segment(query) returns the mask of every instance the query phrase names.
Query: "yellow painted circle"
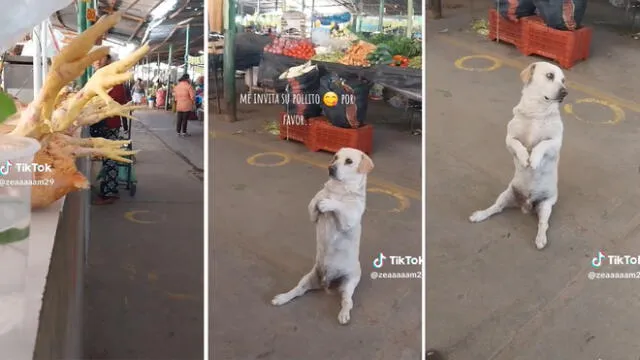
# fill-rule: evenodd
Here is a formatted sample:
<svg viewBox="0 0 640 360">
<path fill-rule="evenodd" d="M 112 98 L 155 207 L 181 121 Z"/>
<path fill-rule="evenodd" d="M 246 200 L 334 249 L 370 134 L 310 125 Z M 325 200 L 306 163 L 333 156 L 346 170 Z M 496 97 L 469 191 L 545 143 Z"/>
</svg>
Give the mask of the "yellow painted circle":
<svg viewBox="0 0 640 360">
<path fill-rule="evenodd" d="M 383 189 L 379 188 L 370 188 L 366 191 L 373 193 L 383 194 L 387 195 L 396 199 L 398 204 L 394 209 L 388 210 L 388 212 L 395 213 L 405 212 L 404 211 L 409 208 L 410 203 L 409 199 L 402 194 Z"/>
<path fill-rule="evenodd" d="M 334 107 L 337 104 L 338 100 L 338 95 L 334 92 L 328 91 L 330 92 L 325 93 L 323 97 L 323 102 L 326 106 L 330 107 Z"/>
<path fill-rule="evenodd" d="M 125 213 L 124 215 L 125 219 L 134 223 L 141 224 L 155 224 L 159 222 L 158 220 L 144 220 L 138 219 L 138 214 L 149 214 L 150 212 L 151 211 L 143 210 L 133 210 L 135 211 L 130 211 Z"/>
<path fill-rule="evenodd" d="M 597 122 L 587 120 L 582 118 L 574 112 L 572 104 L 565 104 L 564 109 L 566 113 L 574 116 L 578 120 L 588 123 L 592 124 L 613 125 L 617 124 L 625 119 L 625 114 L 624 110 L 620 107 L 612 103 L 603 100 L 592 98 L 584 98 L 576 101 L 575 104 L 588 103 L 592 103 L 602 105 L 607 107 L 611 110 L 613 114 L 613 118 L 609 120 L 605 121 Z"/>
<path fill-rule="evenodd" d="M 502 62 L 500 59 L 487 55 L 471 55 L 469 56 L 465 56 L 458 59 L 454 62 L 455 67 L 462 70 L 480 72 L 487 72 L 496 70 L 502 66 Z M 469 67 L 465 66 L 465 62 L 473 59 L 484 59 L 493 62 L 491 66 L 483 68 L 477 68 Z"/>
<path fill-rule="evenodd" d="M 267 152 L 263 153 L 259 153 L 252 156 L 245 161 L 250 165 L 262 167 L 275 167 L 282 166 L 290 162 L 290 157 L 284 153 L 274 152 Z M 262 163 L 258 162 L 257 159 L 264 156 L 277 156 L 282 158 L 282 160 L 276 163 L 271 164 L 267 163 Z"/>
</svg>

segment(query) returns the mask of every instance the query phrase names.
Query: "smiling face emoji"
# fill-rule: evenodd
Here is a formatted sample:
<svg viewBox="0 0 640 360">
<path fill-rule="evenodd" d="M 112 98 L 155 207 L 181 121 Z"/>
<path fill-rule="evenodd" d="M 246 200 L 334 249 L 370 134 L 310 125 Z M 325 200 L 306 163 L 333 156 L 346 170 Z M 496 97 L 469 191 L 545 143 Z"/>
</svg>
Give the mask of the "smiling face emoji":
<svg viewBox="0 0 640 360">
<path fill-rule="evenodd" d="M 327 92 L 323 97 L 323 102 L 326 106 L 330 107 L 334 107 L 337 103 L 338 101 L 338 97 L 336 93 L 332 92 Z"/>
</svg>

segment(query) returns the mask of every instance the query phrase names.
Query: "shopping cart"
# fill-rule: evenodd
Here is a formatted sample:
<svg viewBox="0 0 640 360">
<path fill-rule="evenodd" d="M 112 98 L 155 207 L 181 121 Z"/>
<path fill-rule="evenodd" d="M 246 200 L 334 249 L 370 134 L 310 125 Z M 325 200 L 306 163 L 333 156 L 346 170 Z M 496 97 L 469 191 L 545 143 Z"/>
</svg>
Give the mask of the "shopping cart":
<svg viewBox="0 0 640 360">
<path fill-rule="evenodd" d="M 118 181 L 119 185 L 123 185 L 129 192 L 130 196 L 135 196 L 137 188 L 137 181 L 134 166 L 136 162 L 135 154 L 130 156 L 124 156 L 132 161 L 131 163 L 124 163 L 118 162 Z M 122 121 L 124 132 L 120 134 L 119 140 L 129 140 L 129 143 L 126 148 L 128 151 L 133 149 L 131 138 L 132 128 L 132 124 L 131 120 L 122 118 Z M 104 169 L 101 169 L 97 179 L 98 181 L 104 177 Z"/>
</svg>

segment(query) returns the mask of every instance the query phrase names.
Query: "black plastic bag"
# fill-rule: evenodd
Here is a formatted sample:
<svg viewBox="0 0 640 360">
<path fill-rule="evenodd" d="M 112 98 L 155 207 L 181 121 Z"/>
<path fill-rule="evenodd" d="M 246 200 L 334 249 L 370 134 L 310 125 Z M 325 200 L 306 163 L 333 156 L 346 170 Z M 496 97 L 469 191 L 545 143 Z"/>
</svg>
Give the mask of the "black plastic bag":
<svg viewBox="0 0 640 360">
<path fill-rule="evenodd" d="M 337 103 L 333 106 L 329 106 L 322 101 L 322 109 L 324 114 L 333 125 L 342 128 L 357 128 L 364 125 L 368 106 L 368 96 L 372 83 L 365 79 L 358 79 L 354 78 L 347 80 L 342 79 L 336 74 L 329 74 L 320 78 L 320 83 L 319 94 L 322 100 L 328 92 L 334 92 L 337 96 Z"/>
<path fill-rule="evenodd" d="M 279 79 L 277 83 L 281 84 L 285 81 L 285 86 L 283 100 L 283 104 L 287 113 L 291 115 L 301 115 L 306 119 L 319 116 L 322 112 L 320 105 L 320 98 L 318 94 L 319 82 L 319 70 L 316 66 L 314 69 L 294 78 L 288 78 L 284 80 Z"/>
<path fill-rule="evenodd" d="M 496 7 L 500 14 L 503 17 L 514 22 L 523 17 L 535 15 L 536 7 L 533 0 L 497 0 Z"/>
<path fill-rule="evenodd" d="M 580 28 L 587 8 L 587 0 L 533 0 L 536 7 L 539 12 L 540 16 L 548 27 L 560 30 L 575 30 Z"/>
</svg>

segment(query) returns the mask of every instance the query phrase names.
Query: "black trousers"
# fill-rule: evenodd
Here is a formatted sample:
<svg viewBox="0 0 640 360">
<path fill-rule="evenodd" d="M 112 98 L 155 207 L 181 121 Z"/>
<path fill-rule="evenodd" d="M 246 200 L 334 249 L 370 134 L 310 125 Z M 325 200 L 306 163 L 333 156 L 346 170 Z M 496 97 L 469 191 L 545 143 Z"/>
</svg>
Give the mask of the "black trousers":
<svg viewBox="0 0 640 360">
<path fill-rule="evenodd" d="M 176 127 L 177 133 L 185 133 L 187 132 L 187 128 L 188 120 L 190 112 L 182 112 L 178 111 L 177 114 L 177 120 Z"/>
</svg>

